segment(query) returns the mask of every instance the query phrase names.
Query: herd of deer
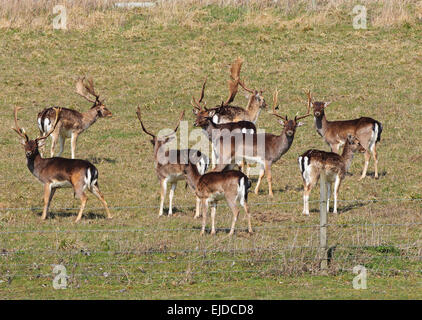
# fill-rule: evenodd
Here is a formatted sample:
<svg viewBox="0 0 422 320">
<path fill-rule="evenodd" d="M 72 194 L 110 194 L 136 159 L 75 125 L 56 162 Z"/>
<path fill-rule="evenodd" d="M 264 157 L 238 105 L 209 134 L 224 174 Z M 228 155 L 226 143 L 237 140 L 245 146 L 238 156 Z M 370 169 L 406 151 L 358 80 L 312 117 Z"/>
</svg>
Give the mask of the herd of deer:
<svg viewBox="0 0 422 320">
<path fill-rule="evenodd" d="M 351 164 L 354 152 L 364 153 L 365 161 L 363 171 L 359 181 L 366 176 L 369 161 L 372 153 L 375 165 L 375 178 L 378 178 L 376 143 L 380 141 L 382 129 L 381 123 L 369 117 L 343 121 L 327 121 L 325 110 L 329 103 L 313 101 L 310 90 L 307 94 L 307 114 L 289 119 L 276 113 L 278 106 L 278 94 L 277 89 L 273 96 L 272 114 L 278 118 L 283 128 L 280 135 L 265 133 L 258 133 L 255 126 L 261 110 L 267 107 L 262 91 L 248 89 L 240 78 L 240 73 L 243 61 L 239 58 L 230 66 L 229 97 L 219 105 L 213 108 L 207 108 L 203 102 L 206 80 L 204 81 L 199 99 L 192 99 L 193 112 L 196 117 L 194 126 L 201 127 L 211 143 L 214 167 L 210 172 L 206 173 L 210 161 L 206 155 L 195 149 L 165 150 L 164 157 L 172 153 L 177 161 L 167 162 L 160 161 L 160 152 L 167 143 L 173 139 L 183 117 L 184 111 L 180 116 L 177 126 L 170 134 L 158 137 L 145 128 L 139 106 L 136 112 L 143 131 L 152 137 L 151 143 L 154 149 L 155 168 L 161 187 L 161 197 L 159 215 L 163 215 L 164 202 L 167 191 L 167 183 L 171 184 L 168 216 L 172 215 L 173 197 L 178 181 L 185 180 L 196 194 L 196 207 L 195 218 L 203 216 L 201 234 L 205 232 L 206 218 L 209 204 L 211 208 L 211 234 L 215 233 L 216 203 L 224 198 L 234 215 L 229 235 L 233 234 L 235 225 L 239 212 L 237 205 L 238 201 L 244 209 L 248 219 L 248 231 L 252 233 L 251 218 L 247 203 L 248 190 L 251 186 L 249 175 L 249 163 L 256 163 L 260 170 L 255 192 L 257 194 L 262 178 L 266 174 L 270 196 L 273 197 L 271 166 L 287 152 L 293 143 L 296 129 L 304 124 L 300 120 L 313 114 L 317 132 L 331 148 L 331 152 L 310 149 L 297 158 L 304 185 L 304 199 L 303 213 L 309 215 L 309 194 L 320 178 L 327 189 L 329 199 L 333 184 L 334 212 L 337 213 L 337 199 L 340 186 Z M 109 218 L 111 217 L 107 204 L 98 187 L 98 172 L 95 166 L 88 161 L 75 159 L 76 144 L 78 136 L 92 125 L 99 117 L 111 117 L 111 113 L 95 91 L 92 79 L 79 78 L 76 85 L 76 92 L 94 105 L 86 112 L 82 113 L 69 109 L 56 107 L 46 108 L 38 114 L 38 125 L 41 136 L 32 141 L 18 125 L 17 113 L 21 108 L 15 107 L 14 111 L 15 131 L 22 137 L 29 170 L 44 186 L 44 207 L 41 219 L 46 219 L 49 206 L 56 189 L 63 187 L 72 187 L 75 195 L 82 201 L 76 222 L 80 220 L 87 200 L 85 189 L 89 190 L 102 202 Z M 239 86 L 249 93 L 247 108 L 232 105 L 238 90 Z M 59 142 L 60 148 L 58 156 L 62 154 L 66 137 L 71 139 L 71 159 L 54 157 L 56 143 Z M 52 136 L 51 151 L 51 158 L 42 158 L 42 152 L 48 136 Z M 244 162 L 248 165 L 247 174 L 243 174 Z M 241 170 L 233 170 L 235 165 L 240 166 Z M 341 155 L 337 152 L 344 145 Z"/>
</svg>

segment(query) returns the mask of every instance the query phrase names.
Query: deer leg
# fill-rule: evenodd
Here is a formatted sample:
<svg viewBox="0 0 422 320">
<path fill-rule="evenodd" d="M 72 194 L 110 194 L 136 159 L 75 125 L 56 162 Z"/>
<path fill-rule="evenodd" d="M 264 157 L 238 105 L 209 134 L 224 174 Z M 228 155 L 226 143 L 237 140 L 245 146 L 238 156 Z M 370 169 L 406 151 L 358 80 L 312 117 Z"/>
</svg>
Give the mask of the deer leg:
<svg viewBox="0 0 422 320">
<path fill-rule="evenodd" d="M 201 199 L 202 215 L 202 225 L 200 235 L 203 236 L 205 232 L 206 221 L 208 208 L 208 204 L 207 200 L 203 199 Z"/>
<path fill-rule="evenodd" d="M 248 220 L 248 231 L 251 235 L 253 232 L 251 224 L 251 215 L 248 208 L 246 201 L 245 201 L 243 205 L 244 210 Z"/>
<path fill-rule="evenodd" d="M 341 182 L 341 178 L 338 176 L 337 175 L 334 184 L 334 208 L 333 213 L 338 213 L 337 210 L 337 202 L 339 190 Z"/>
<path fill-rule="evenodd" d="M 47 216 L 50 203 L 53 197 L 56 190 L 55 188 L 51 188 L 51 184 L 47 183 L 44 186 L 44 205 L 43 212 L 41 218 L 43 220 L 45 220 Z"/>
<path fill-rule="evenodd" d="M 258 194 L 259 190 L 259 188 L 263 175 L 264 177 L 265 172 L 264 165 L 261 165 L 260 172 L 259 170 L 259 175 L 256 187 L 255 188 L 255 194 Z"/>
<path fill-rule="evenodd" d="M 375 173 L 375 177 L 377 180 L 379 176 L 378 175 L 378 161 L 376 147 L 376 143 L 374 143 L 372 148 L 371 151 L 373 156 L 374 162 Z"/>
<path fill-rule="evenodd" d="M 200 201 L 201 201 L 199 197 L 196 197 L 196 210 L 194 218 L 195 219 L 200 217 Z"/>
<path fill-rule="evenodd" d="M 74 132 L 73 134 L 72 132 L 71 139 L 71 158 L 74 159 L 75 159 L 76 146 L 78 135 L 78 134 Z"/>
<path fill-rule="evenodd" d="M 51 157 L 54 157 L 56 143 L 57 141 L 57 137 L 58 139 L 57 135 L 51 135 L 51 141 L 52 139 L 51 148 L 51 153 L 50 151 Z"/>
<path fill-rule="evenodd" d="M 108 206 L 102 194 L 99 189 L 98 184 L 95 184 L 90 190 L 102 203 L 105 209 L 107 214 L 107 218 L 109 219 L 113 218 L 112 217 L 109 210 Z"/>
<path fill-rule="evenodd" d="M 312 188 L 313 187 L 309 184 L 304 183 L 304 192 L 303 196 L 304 206 L 302 214 L 309 215 L 309 196 L 311 192 Z"/>
<path fill-rule="evenodd" d="M 266 174 L 269 190 L 269 196 L 272 197 L 273 197 L 272 184 L 271 166 L 271 164 L 267 162 L 265 164 L 265 168 Z"/>
<path fill-rule="evenodd" d="M 160 181 L 161 189 L 161 199 L 160 203 L 159 216 L 162 216 L 163 214 L 163 208 L 166 194 L 167 190 L 167 179 L 164 179 Z"/>
<path fill-rule="evenodd" d="M 239 210 L 237 207 L 235 202 L 233 201 L 228 201 L 228 204 L 231 209 L 233 214 L 233 218 L 231 228 L 229 234 L 231 237 L 234 233 L 235 224 L 238 218 Z"/>
<path fill-rule="evenodd" d="M 215 225 L 216 206 L 216 203 L 212 203 L 211 208 L 211 218 L 212 224 L 211 235 L 215 235 L 216 234 Z"/>
<path fill-rule="evenodd" d="M 168 215 L 171 216 L 172 214 L 172 205 L 174 193 L 177 186 L 177 183 L 173 183 L 172 182 L 171 187 L 169 194 L 169 208 Z"/>
<path fill-rule="evenodd" d="M 368 166 L 371 155 L 367 150 L 364 154 L 365 161 L 363 171 L 361 177 L 357 180 L 360 181 L 364 178 L 365 178 L 367 171 Z"/>
<path fill-rule="evenodd" d="M 82 191 L 79 195 L 79 197 L 81 201 L 81 205 L 76 221 L 75 219 L 75 223 L 79 222 L 81 220 L 84 209 L 87 201 L 87 197 L 85 193 L 83 192 Z"/>
<path fill-rule="evenodd" d="M 58 138 L 59 140 L 59 152 L 57 156 L 60 157 L 62 154 L 64 150 L 64 148 L 65 138 L 61 135 L 60 134 Z"/>
</svg>

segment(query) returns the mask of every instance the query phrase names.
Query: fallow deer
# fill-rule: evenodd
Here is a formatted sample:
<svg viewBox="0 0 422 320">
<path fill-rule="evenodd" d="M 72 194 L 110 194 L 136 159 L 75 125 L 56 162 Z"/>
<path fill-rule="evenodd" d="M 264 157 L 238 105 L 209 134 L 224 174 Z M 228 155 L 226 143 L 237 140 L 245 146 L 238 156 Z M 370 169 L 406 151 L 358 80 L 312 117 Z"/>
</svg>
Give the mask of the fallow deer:
<svg viewBox="0 0 422 320">
<path fill-rule="evenodd" d="M 163 216 L 163 210 L 165 198 L 167 191 L 167 184 L 170 183 L 171 187 L 169 195 L 169 209 L 168 214 L 170 217 L 173 213 L 173 198 L 175 190 L 177 186 L 177 182 L 185 179 L 183 172 L 183 166 L 187 163 L 192 163 L 197 166 L 201 174 L 205 173 L 209 164 L 209 159 L 198 150 L 193 149 L 171 150 L 165 150 L 165 145 L 169 142 L 174 139 L 174 135 L 177 131 L 184 114 L 184 112 L 182 112 L 177 125 L 172 133 L 159 137 L 149 132 L 145 127 L 142 121 L 141 112 L 140 108 L 138 106 L 136 113 L 141 125 L 143 131 L 152 137 L 151 142 L 154 148 L 154 154 L 155 170 L 161 186 L 161 196 L 159 212 L 159 216 Z M 197 197 L 196 206 L 196 210 L 194 218 L 198 218 L 200 216 L 199 205 L 199 200 Z"/>
<path fill-rule="evenodd" d="M 254 123 L 249 121 L 243 121 L 224 123 L 217 124 L 213 122 L 213 117 L 215 114 L 215 110 L 210 110 L 207 112 L 202 112 L 206 110 L 204 110 L 201 104 L 195 101 L 197 104 L 191 103 L 194 107 L 193 112 L 196 116 L 196 119 L 194 123 L 194 127 L 201 127 L 208 138 L 212 144 L 213 164 L 215 164 L 215 159 L 219 156 L 216 152 L 216 144 L 219 137 L 223 134 L 248 133 L 252 134 L 256 133 L 256 127 Z"/>
<path fill-rule="evenodd" d="M 56 128 L 61 110 L 60 108 L 54 108 L 55 116 L 48 131 L 44 135 L 39 137 L 34 140 L 30 140 L 25 131 L 18 126 L 17 113 L 21 108 L 15 107 L 14 112 L 15 128 L 11 128 L 23 139 L 21 143 L 24 147 L 27 160 L 27 165 L 32 174 L 44 185 L 44 206 L 41 218 L 46 219 L 50 203 L 55 193 L 56 189 L 66 187 L 72 187 L 74 191 L 74 195 L 81 199 L 81 206 L 77 218 L 75 222 L 80 221 L 87 201 L 87 197 L 84 190 L 87 189 L 95 195 L 102 203 L 109 219 L 111 216 L 107 204 L 99 189 L 98 182 L 98 171 L 96 167 L 88 161 L 77 159 L 69 159 L 57 157 L 47 158 L 42 158 L 39 152 L 39 148 Z"/>
<path fill-rule="evenodd" d="M 204 115 L 208 115 L 212 112 L 213 116 L 212 116 L 214 123 L 218 124 L 242 121 L 249 121 L 255 124 L 257 120 L 261 110 L 266 108 L 266 103 L 263 95 L 263 91 L 253 90 L 246 87 L 244 83 L 240 78 L 240 70 L 244 60 L 237 58 L 230 68 L 231 78 L 228 82 L 229 92 L 228 98 L 219 105 L 211 109 L 207 109 L 204 105 L 204 109 L 200 113 Z M 231 105 L 238 91 L 238 87 L 239 85 L 246 91 L 250 93 L 246 109 L 236 106 Z M 197 100 L 193 97 L 194 104 L 199 105 L 203 99 L 206 82 L 205 80 L 202 87 L 200 98 Z"/>
<path fill-rule="evenodd" d="M 288 119 L 287 115 L 284 117 L 279 115 L 275 112 L 276 108 L 278 91 L 275 91 L 274 98 L 273 115 L 281 119 L 279 122 L 284 127 L 280 135 L 276 135 L 267 133 L 249 134 L 244 133 L 232 135 L 227 138 L 226 136 L 221 136 L 218 141 L 219 162 L 213 171 L 221 171 L 229 167 L 234 163 L 239 163 L 239 160 L 244 159 L 248 162 L 255 162 L 261 165 L 258 181 L 255 190 L 255 194 L 258 194 L 260 184 L 263 176 L 266 174 L 268 183 L 270 197 L 273 197 L 271 168 L 272 164 L 279 160 L 289 149 L 293 142 L 296 129 L 304 124 L 300 120 L 310 115 L 309 110 L 307 114 L 301 116 L 297 116 L 293 119 Z"/>
<path fill-rule="evenodd" d="M 194 191 L 196 195 L 200 200 L 200 205 L 202 212 L 202 226 L 200 234 L 204 235 L 208 208 L 209 203 L 211 206 L 211 219 L 212 223 L 211 230 L 212 235 L 216 234 L 215 225 L 216 206 L 218 201 L 225 198 L 233 214 L 233 218 L 229 235 L 233 235 L 235 226 L 239 212 L 237 205 L 238 200 L 244 209 L 248 220 L 248 232 L 252 234 L 251 217 L 247 204 L 248 193 L 251 183 L 247 176 L 241 172 L 232 170 L 223 172 L 211 172 L 201 175 L 195 165 L 190 163 L 185 165 L 183 171 L 189 185 Z"/>
<path fill-rule="evenodd" d="M 325 114 L 325 109 L 331 102 L 324 102 L 312 101 L 311 93 L 308 91 L 308 100 L 312 107 L 316 129 L 319 135 L 323 137 L 325 141 L 330 147 L 332 152 L 338 153 L 341 146 L 345 144 L 348 134 L 355 135 L 366 150 L 364 154 L 365 161 L 363 170 L 359 181 L 365 178 L 372 152 L 375 169 L 375 178 L 378 178 L 378 160 L 376 148 L 376 144 L 381 140 L 382 124 L 378 121 L 368 117 L 362 117 L 357 119 L 341 121 L 328 121 Z"/>
<path fill-rule="evenodd" d="M 329 202 L 331 190 L 331 185 L 334 184 L 334 207 L 333 212 L 337 214 L 337 199 L 340 186 L 351 164 L 355 152 L 366 152 L 366 150 L 361 144 L 358 138 L 348 134 L 343 150 L 342 155 L 332 152 L 326 152 L 312 149 L 305 152 L 298 158 L 299 166 L 302 176 L 304 187 L 304 193 L 303 197 L 304 203 L 303 214 L 309 215 L 309 196 L 312 189 L 318 181 L 320 177 L 323 179 L 323 186 L 327 188 L 327 213 L 329 210 Z"/>
<path fill-rule="evenodd" d="M 51 135 L 52 139 L 51 148 L 51 157 L 54 156 L 56 145 L 58 141 L 60 149 L 58 155 L 59 156 L 63 153 L 65 141 L 66 138 L 71 138 L 71 159 L 75 158 L 76 145 L 78 136 L 96 122 L 98 118 L 111 117 L 112 113 L 110 111 L 104 104 L 104 100 L 100 100 L 100 96 L 95 91 L 93 81 L 92 79 L 88 79 L 86 84 L 84 81 L 85 77 L 79 78 L 76 84 L 76 93 L 92 103 L 94 105 L 87 111 L 82 113 L 71 109 L 63 108 L 58 121 L 56 130 Z M 39 113 L 37 118 L 38 126 L 42 136 L 51 129 L 55 114 L 52 106 L 45 109 Z M 96 99 L 92 99 L 89 95 L 93 96 Z"/>
</svg>

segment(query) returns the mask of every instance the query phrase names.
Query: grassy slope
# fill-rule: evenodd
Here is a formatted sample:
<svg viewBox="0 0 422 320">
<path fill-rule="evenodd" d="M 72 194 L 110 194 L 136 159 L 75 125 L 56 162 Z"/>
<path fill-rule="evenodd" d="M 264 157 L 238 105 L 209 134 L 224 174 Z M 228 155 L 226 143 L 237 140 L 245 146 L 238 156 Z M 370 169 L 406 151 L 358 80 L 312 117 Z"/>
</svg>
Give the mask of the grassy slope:
<svg viewBox="0 0 422 320">
<path fill-rule="evenodd" d="M 101 120 L 80 137 L 77 153 L 80 157 L 96 161 L 100 172 L 100 185 L 110 206 L 157 205 L 159 200 L 158 186 L 152 166 L 151 146 L 147 137 L 140 132 L 133 110 L 138 105 L 142 106 L 146 123 L 155 132 L 176 122 L 177 114 L 183 109 L 193 127 L 189 96 L 198 93 L 203 77 L 208 76 L 207 102 L 211 106 L 225 97 L 228 65 L 237 55 L 246 59 L 242 73 L 249 86 L 265 89 L 268 102 L 273 88 L 279 87 L 281 110 L 291 116 L 305 110 L 303 88 L 311 88 L 316 98 L 335 101 L 327 111 L 329 119 L 347 119 L 364 115 L 374 117 L 383 123 L 384 130 L 379 148 L 381 178 L 377 181 L 370 177 L 361 183 L 356 182 L 364 160 L 357 156 L 341 192 L 341 199 L 356 199 L 421 197 L 422 134 L 419 129 L 422 118 L 420 89 L 422 53 L 420 27 L 383 30 L 354 31 L 349 24 L 308 30 L 281 30 L 277 28 L 238 27 L 235 20 L 243 18 L 241 12 L 233 16 L 224 12 L 211 15 L 213 24 L 206 20 L 201 27 L 193 28 L 173 26 L 161 27 L 150 23 L 146 15 L 133 15 L 121 29 L 57 32 L 4 31 L 0 36 L 1 99 L 0 114 L 3 125 L 0 129 L 1 143 L 0 180 L 3 186 L 0 196 L 0 207 L 42 207 L 41 187 L 26 169 L 23 151 L 10 127 L 12 123 L 11 108 L 16 105 L 26 106 L 19 119 L 31 136 L 37 135 L 35 116 L 43 107 L 54 104 L 85 110 L 89 106 L 74 93 L 73 82 L 78 74 L 94 75 L 97 89 L 105 96 L 114 116 L 112 120 Z M 59 230 L 145 228 L 146 232 L 128 233 L 33 233 L 1 234 L 0 250 L 30 250 L 22 255 L 0 257 L 0 279 L 7 280 L 6 274 L 51 274 L 50 263 L 63 263 L 76 273 L 113 271 L 129 275 L 118 277 L 72 277 L 71 289 L 58 292 L 51 289 L 51 279 L 15 276 L 10 284 L 0 283 L 0 296 L 5 298 L 42 297 L 189 298 L 420 298 L 420 277 L 374 277 L 367 291 L 356 291 L 351 288 L 352 273 L 323 277 L 307 275 L 292 278 L 277 272 L 281 258 L 277 253 L 269 257 L 277 262 L 259 263 L 261 256 L 211 255 L 207 258 L 252 259 L 234 266 L 231 261 L 207 265 L 202 256 L 161 254 L 154 257 L 132 254 L 128 250 L 171 250 L 205 248 L 226 249 L 260 247 L 280 248 L 293 243 L 317 243 L 317 232 L 282 228 L 286 225 L 298 226 L 318 223 L 317 213 L 308 218 L 300 216 L 301 204 L 278 206 L 253 206 L 254 226 L 281 228 L 273 230 L 259 230 L 250 238 L 242 232 L 231 241 L 221 232 L 214 238 L 197 239 L 199 222 L 192 220 L 193 211 L 182 206 L 174 218 L 157 219 L 155 208 L 115 210 L 113 221 L 104 221 L 98 204 L 91 195 L 85 218 L 80 225 L 74 225 L 75 212 L 54 209 L 79 206 L 69 190 L 57 192 L 52 205 L 53 218 L 41 224 L 38 210 L 0 211 L 0 230 L 39 229 Z M 301 201 L 301 183 L 296 162 L 297 155 L 309 148 L 328 149 L 315 132 L 311 119 L 306 119 L 306 127 L 298 129 L 293 147 L 273 168 L 274 201 Z M 345 214 L 330 218 L 331 223 L 399 223 L 420 221 L 421 205 L 384 202 L 375 204 L 340 204 L 340 210 Z M 330 243 L 402 245 L 420 240 L 420 229 L 384 228 L 375 231 L 350 228 L 332 233 Z M 80 250 L 123 251 L 111 259 L 126 263 L 122 266 L 86 267 L 76 264 L 111 262 L 110 254 L 97 253 L 87 256 L 69 253 Z M 271 133 L 280 131 L 280 127 L 271 115 L 263 112 L 257 124 Z M 193 196 L 180 185 L 175 197 L 175 205 L 193 206 Z M 191 272 L 222 270 L 261 270 L 263 274 L 191 274 Z M 217 227 L 228 226 L 230 217 L 227 207 L 218 210 Z M 250 204 L 269 201 L 264 182 L 261 195 L 250 195 Z M 149 270 L 163 272 L 187 272 L 181 275 L 159 277 L 147 274 Z M 138 266 L 145 261 L 178 260 L 173 264 Z M 194 228 L 188 232 L 155 232 L 157 228 Z M 410 262 L 397 262 L 383 267 L 409 269 Z M 58 250 L 56 254 L 36 254 L 31 251 Z M 46 266 L 10 266 L 35 262 Z M 247 101 L 239 94 L 236 101 L 242 104 Z M 64 156 L 70 155 L 68 140 Z M 244 227 L 246 222 L 240 219 L 237 226 Z M 317 199 L 317 188 L 311 197 Z M 360 232 L 361 242 L 354 237 Z"/>
</svg>

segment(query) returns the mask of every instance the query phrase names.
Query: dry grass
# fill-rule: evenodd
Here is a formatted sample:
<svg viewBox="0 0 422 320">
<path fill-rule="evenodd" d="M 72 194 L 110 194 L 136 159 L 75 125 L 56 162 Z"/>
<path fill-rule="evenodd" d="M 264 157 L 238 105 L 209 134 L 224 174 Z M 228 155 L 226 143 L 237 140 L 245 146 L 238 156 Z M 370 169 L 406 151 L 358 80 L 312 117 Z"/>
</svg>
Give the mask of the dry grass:
<svg viewBox="0 0 422 320">
<path fill-rule="evenodd" d="M 214 20 L 213 14 L 218 14 L 218 9 L 208 10 L 210 8 L 232 8 L 223 23 L 230 21 L 245 26 L 291 28 L 309 28 L 321 25 L 334 25 L 352 20 L 352 8 L 357 4 L 353 1 L 343 0 L 317 1 L 315 7 L 312 0 L 267 1 L 249 0 L 185 0 L 181 1 L 161 1 L 153 8 L 131 10 L 139 13 L 147 11 L 149 22 L 163 26 L 180 25 L 191 27 L 197 27 L 208 21 L 211 26 L 222 23 Z M 57 5 L 65 5 L 68 13 L 68 29 L 75 30 L 82 29 L 120 27 L 127 22 L 127 9 L 114 9 L 114 2 L 132 2 L 128 0 L 37 0 L 24 0 L 16 1 L 0 0 L 0 28 L 50 29 L 52 25 L 53 13 L 53 7 Z M 422 17 L 422 6 L 420 0 L 363 0 L 358 3 L 367 6 L 370 27 L 388 27 L 419 23 Z"/>
</svg>

